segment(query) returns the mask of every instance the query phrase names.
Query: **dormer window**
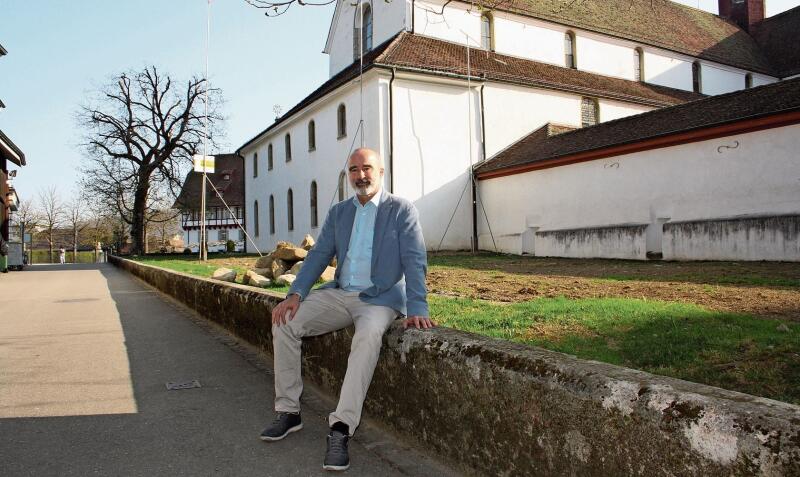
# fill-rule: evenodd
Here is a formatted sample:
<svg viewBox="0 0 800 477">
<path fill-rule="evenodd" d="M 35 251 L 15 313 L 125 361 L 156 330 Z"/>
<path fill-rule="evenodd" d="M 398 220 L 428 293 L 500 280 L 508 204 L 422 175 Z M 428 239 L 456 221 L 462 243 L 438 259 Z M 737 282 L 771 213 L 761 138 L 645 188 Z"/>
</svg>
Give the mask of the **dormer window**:
<svg viewBox="0 0 800 477">
<path fill-rule="evenodd" d="M 576 62 L 575 39 L 575 34 L 570 31 L 565 33 L 564 41 L 565 59 L 565 66 L 569 68 L 575 69 L 577 67 Z"/>
<path fill-rule="evenodd" d="M 230 175 L 226 173 L 226 174 L 223 175 L 223 180 L 228 181 L 230 180 Z"/>
<path fill-rule="evenodd" d="M 493 51 L 494 49 L 494 31 L 493 18 L 490 13 L 484 13 L 481 17 L 481 48 L 486 50 Z"/>
<path fill-rule="evenodd" d="M 752 88 L 753 86 L 753 79 L 752 74 L 748 73 L 745 76 L 745 88 L 748 89 Z"/>
<path fill-rule="evenodd" d="M 354 60 L 358 60 L 361 56 L 361 52 L 366 53 L 372 49 L 372 41 L 373 37 L 372 26 L 372 14 L 370 4 L 365 2 L 357 6 L 354 18 L 353 41 L 353 54 Z M 361 15 L 359 18 L 359 12 Z"/>
</svg>

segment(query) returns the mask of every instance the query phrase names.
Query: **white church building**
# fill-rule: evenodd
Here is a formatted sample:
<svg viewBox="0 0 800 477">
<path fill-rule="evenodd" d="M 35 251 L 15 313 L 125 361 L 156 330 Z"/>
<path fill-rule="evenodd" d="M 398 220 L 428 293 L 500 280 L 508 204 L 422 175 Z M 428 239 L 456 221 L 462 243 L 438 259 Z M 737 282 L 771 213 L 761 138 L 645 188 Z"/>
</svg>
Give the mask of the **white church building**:
<svg viewBox="0 0 800 477">
<path fill-rule="evenodd" d="M 764 19 L 764 0 L 719 0 L 720 16 L 665 0 L 512 0 L 489 9 L 456 0 L 362 1 L 337 3 L 324 51 L 330 58 L 330 79 L 236 151 L 245 159 L 246 227 L 261 251 L 271 249 L 280 240 L 299 242 L 306 233 L 316 236 L 329 206 L 351 194 L 342 171 L 349 151 L 363 144 L 379 151 L 386 162 L 385 189 L 413 201 L 419 210 L 428 250 L 478 249 L 546 256 L 685 259 L 800 260 L 800 92 L 798 40 L 800 8 Z"/>
</svg>

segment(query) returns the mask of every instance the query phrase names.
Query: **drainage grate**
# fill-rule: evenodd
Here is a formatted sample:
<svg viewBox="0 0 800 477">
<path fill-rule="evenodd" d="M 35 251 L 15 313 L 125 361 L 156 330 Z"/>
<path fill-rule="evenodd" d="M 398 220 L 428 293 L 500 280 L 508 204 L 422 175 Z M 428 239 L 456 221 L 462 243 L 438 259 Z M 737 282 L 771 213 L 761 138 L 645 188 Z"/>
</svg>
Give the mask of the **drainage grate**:
<svg viewBox="0 0 800 477">
<path fill-rule="evenodd" d="M 179 390 L 197 388 L 201 387 L 200 381 L 196 379 L 191 381 L 171 382 L 167 382 L 166 386 L 168 390 Z"/>
</svg>

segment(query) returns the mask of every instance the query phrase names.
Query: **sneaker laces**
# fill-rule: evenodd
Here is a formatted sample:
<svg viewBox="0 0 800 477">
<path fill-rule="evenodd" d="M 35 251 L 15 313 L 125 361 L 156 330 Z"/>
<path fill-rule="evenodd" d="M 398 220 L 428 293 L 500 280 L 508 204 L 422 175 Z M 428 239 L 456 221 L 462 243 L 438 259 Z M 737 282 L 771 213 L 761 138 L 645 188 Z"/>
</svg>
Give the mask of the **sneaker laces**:
<svg viewBox="0 0 800 477">
<path fill-rule="evenodd" d="M 331 451 L 338 452 L 344 452 L 345 450 L 346 444 L 348 437 L 344 434 L 338 431 L 333 431 L 329 436 L 329 446 Z"/>
</svg>

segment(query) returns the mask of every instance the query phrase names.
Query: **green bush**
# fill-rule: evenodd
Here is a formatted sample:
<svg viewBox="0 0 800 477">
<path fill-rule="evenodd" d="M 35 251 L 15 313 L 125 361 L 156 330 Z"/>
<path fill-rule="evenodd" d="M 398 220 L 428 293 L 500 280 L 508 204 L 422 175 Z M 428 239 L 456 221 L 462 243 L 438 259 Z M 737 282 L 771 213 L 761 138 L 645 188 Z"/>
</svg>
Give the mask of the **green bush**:
<svg viewBox="0 0 800 477">
<path fill-rule="evenodd" d="M 232 240 L 227 240 L 226 245 L 226 251 L 229 253 L 231 253 L 235 251 L 235 242 Z"/>
<path fill-rule="evenodd" d="M 36 264 L 59 263 L 59 255 L 57 247 L 53 252 L 52 260 L 50 259 L 49 250 L 29 250 L 29 263 Z M 74 259 L 74 255 L 72 250 L 67 250 L 65 256 L 66 263 L 95 263 L 95 251 L 78 251 L 77 260 Z"/>
</svg>

